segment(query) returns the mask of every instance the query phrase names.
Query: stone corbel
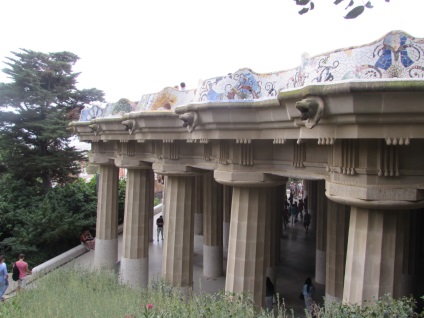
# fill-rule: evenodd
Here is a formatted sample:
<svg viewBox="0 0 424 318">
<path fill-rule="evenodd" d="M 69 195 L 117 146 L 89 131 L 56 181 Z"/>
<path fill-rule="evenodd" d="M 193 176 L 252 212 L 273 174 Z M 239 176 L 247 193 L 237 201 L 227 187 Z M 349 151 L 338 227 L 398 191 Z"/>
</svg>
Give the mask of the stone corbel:
<svg viewBox="0 0 424 318">
<path fill-rule="evenodd" d="M 127 129 L 130 135 L 135 131 L 137 125 L 135 120 L 133 119 L 128 119 L 130 120 L 126 120 L 121 123 L 126 127 L 126 131 Z"/>
<path fill-rule="evenodd" d="M 190 132 L 190 133 L 194 130 L 198 123 L 198 115 L 196 112 L 192 111 L 179 115 L 179 120 L 180 118 L 183 122 L 183 127 L 187 127 L 188 132 Z"/>
<path fill-rule="evenodd" d="M 306 127 L 310 129 L 317 125 L 321 118 L 323 114 L 324 110 L 324 102 L 321 97 L 315 96 L 310 96 L 300 101 L 296 102 L 296 107 L 301 113 L 300 118 L 304 123 Z"/>
<path fill-rule="evenodd" d="M 91 124 L 88 126 L 90 129 L 94 134 L 95 135 L 97 136 L 98 132 L 99 134 L 100 129 L 100 125 L 98 124 Z"/>
</svg>

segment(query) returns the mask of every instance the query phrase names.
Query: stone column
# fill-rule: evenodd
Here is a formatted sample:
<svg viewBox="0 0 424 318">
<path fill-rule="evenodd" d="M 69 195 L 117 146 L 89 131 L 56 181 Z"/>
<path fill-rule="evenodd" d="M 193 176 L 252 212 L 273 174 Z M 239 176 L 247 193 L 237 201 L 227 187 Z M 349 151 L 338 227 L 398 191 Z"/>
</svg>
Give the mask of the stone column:
<svg viewBox="0 0 424 318">
<path fill-rule="evenodd" d="M 231 211 L 232 191 L 232 187 L 224 184 L 223 189 L 223 219 L 224 217 L 223 226 L 223 245 L 224 247 L 228 247 L 229 235 L 230 223 Z"/>
<path fill-rule="evenodd" d="M 149 260 L 148 254 L 149 248 L 149 219 L 153 209 L 151 202 L 153 194 L 151 188 L 153 185 L 152 170 L 128 169 L 126 189 L 125 208 L 122 254 L 120 270 L 121 280 L 132 287 L 137 288 L 143 288 L 148 286 Z"/>
<path fill-rule="evenodd" d="M 317 187 L 318 181 L 314 180 L 309 180 L 307 181 L 308 185 L 308 210 L 311 215 L 315 220 L 316 218 L 317 204 Z"/>
<path fill-rule="evenodd" d="M 225 290 L 231 292 L 248 292 L 253 294 L 253 300 L 256 306 L 262 307 L 264 303 L 265 291 L 266 253 L 269 250 L 266 233 L 267 215 L 266 211 L 270 211 L 271 193 L 270 188 L 260 187 L 244 187 L 234 186 L 233 190 L 230 231 L 227 266 Z"/>
<path fill-rule="evenodd" d="M 404 229 L 405 237 L 403 247 L 402 274 L 398 279 L 400 279 L 399 285 L 401 285 L 392 296 L 398 298 L 412 294 L 416 294 L 417 270 L 417 252 L 418 232 L 422 232 L 419 229 L 419 214 L 423 212 L 419 210 L 406 210 L 402 212 L 404 221 L 405 231 Z"/>
<path fill-rule="evenodd" d="M 166 179 L 166 192 L 165 201 L 167 209 L 165 216 L 164 227 L 164 236 L 162 270 L 162 274 L 167 281 L 174 286 L 180 288 L 183 293 L 187 294 L 192 287 L 193 283 L 193 255 L 194 233 L 194 177 L 190 176 L 181 176 L 169 175 Z"/>
<path fill-rule="evenodd" d="M 332 301 L 341 302 L 343 298 L 343 292 L 347 246 L 349 224 L 350 206 L 339 204 L 332 201 L 328 200 L 327 205 L 327 223 L 326 268 L 325 296 L 327 301 Z"/>
<path fill-rule="evenodd" d="M 118 253 L 118 184 L 119 180 L 118 175 L 119 170 L 116 166 L 110 165 L 100 165 L 100 175 L 98 187 L 97 219 L 96 226 L 96 245 L 94 257 L 94 266 L 97 268 L 104 268 L 113 269 L 116 265 Z"/>
<path fill-rule="evenodd" d="M 326 249 L 327 227 L 327 198 L 325 194 L 325 180 L 321 180 L 317 181 L 316 202 L 317 202 L 316 215 L 315 221 L 316 225 L 316 256 L 315 277 L 315 281 L 320 284 L 325 284 L 326 264 Z"/>
<path fill-rule="evenodd" d="M 361 208 L 351 206 L 350 222 L 343 297 L 343 301 L 363 305 L 366 300 L 372 300 L 381 296 L 387 293 L 394 295 L 398 287 L 395 278 L 401 271 L 401 264 L 403 260 L 403 240 L 404 234 L 403 215 L 404 211 L 376 210 Z"/>
<path fill-rule="evenodd" d="M 195 194 L 194 227 L 194 234 L 201 235 L 203 235 L 203 177 L 201 176 L 196 176 L 195 179 Z"/>
<path fill-rule="evenodd" d="M 167 211 L 166 201 L 167 203 L 166 196 L 166 195 L 167 176 L 163 175 L 163 179 L 164 181 L 163 185 L 162 198 L 162 215 L 165 220 L 165 216 Z"/>
<path fill-rule="evenodd" d="M 267 253 L 269 256 L 266 272 L 266 276 L 270 278 L 275 287 L 276 285 L 277 271 L 277 267 L 279 263 L 280 255 L 279 248 L 280 250 L 280 238 L 282 226 L 281 219 L 281 206 L 279 198 L 281 198 L 281 187 L 275 187 L 270 189 L 271 192 L 270 197 L 271 200 L 270 205 L 269 221 L 267 225 L 267 239 L 269 243 L 268 248 L 270 249 Z"/>
<path fill-rule="evenodd" d="M 214 278 L 221 276 L 223 272 L 223 234 L 222 230 L 223 226 L 222 195 L 222 185 L 216 182 L 213 177 L 213 173 L 214 172 L 203 174 L 203 209 L 204 213 L 203 218 L 204 223 L 203 224 L 204 233 L 203 242 L 203 273 L 205 277 Z"/>
<path fill-rule="evenodd" d="M 148 191 L 149 193 L 146 192 L 146 196 L 145 197 L 147 201 L 148 223 L 148 236 L 149 242 L 153 242 L 154 238 L 154 190 L 155 186 L 154 173 L 152 169 L 148 169 L 146 170 L 147 176 L 146 191 Z"/>
</svg>

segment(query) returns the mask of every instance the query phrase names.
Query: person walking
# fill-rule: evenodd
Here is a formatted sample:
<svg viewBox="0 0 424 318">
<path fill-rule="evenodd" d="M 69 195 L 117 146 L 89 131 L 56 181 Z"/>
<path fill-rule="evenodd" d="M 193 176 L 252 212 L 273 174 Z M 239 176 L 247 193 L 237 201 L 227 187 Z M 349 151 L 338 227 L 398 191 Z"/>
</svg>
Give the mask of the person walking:
<svg viewBox="0 0 424 318">
<path fill-rule="evenodd" d="M 4 301 L 4 297 L 3 296 L 6 291 L 8 287 L 8 274 L 7 267 L 4 261 L 5 261 L 5 259 L 4 255 L 0 255 L 0 300 L 3 301 Z"/>
<path fill-rule="evenodd" d="M 302 292 L 304 297 L 305 305 L 306 309 L 308 310 L 309 314 L 313 316 L 313 306 L 314 300 L 313 302 L 313 297 L 315 293 L 315 289 L 312 283 L 312 281 L 310 277 L 307 277 L 304 284 Z"/>
<path fill-rule="evenodd" d="M 308 232 L 308 231 L 311 219 L 311 215 L 308 211 L 308 210 L 305 211 L 304 220 L 304 227 L 306 231 L 307 234 Z"/>
<path fill-rule="evenodd" d="M 163 231 L 164 221 L 162 215 L 160 216 L 159 217 L 156 222 L 157 228 L 157 241 L 159 241 L 159 234 L 161 234 L 162 241 L 163 239 Z"/>
<path fill-rule="evenodd" d="M 275 291 L 274 285 L 269 277 L 266 277 L 266 299 L 265 297 L 266 308 L 267 310 L 272 311 L 273 309 L 273 302 Z"/>
<path fill-rule="evenodd" d="M 19 277 L 17 290 L 18 292 L 26 288 L 26 278 L 27 274 L 31 274 L 33 273 L 29 270 L 27 262 L 24 261 L 25 256 L 24 254 L 20 254 L 19 257 L 19 259 L 15 264 L 19 270 Z"/>
<path fill-rule="evenodd" d="M 300 215 L 300 219 L 303 219 L 303 214 L 304 204 L 302 199 L 300 199 L 298 203 L 298 211 Z"/>
<path fill-rule="evenodd" d="M 298 213 L 297 204 L 295 201 L 292 205 L 291 203 L 290 211 L 291 215 L 291 223 L 294 225 L 295 222 L 297 222 L 297 217 Z"/>
</svg>

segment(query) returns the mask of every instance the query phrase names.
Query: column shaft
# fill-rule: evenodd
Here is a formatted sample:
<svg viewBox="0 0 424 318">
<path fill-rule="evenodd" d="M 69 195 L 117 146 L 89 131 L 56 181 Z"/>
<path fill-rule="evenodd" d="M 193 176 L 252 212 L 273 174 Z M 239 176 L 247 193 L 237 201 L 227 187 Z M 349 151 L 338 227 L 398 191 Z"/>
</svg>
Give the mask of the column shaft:
<svg viewBox="0 0 424 318">
<path fill-rule="evenodd" d="M 371 300 L 379 297 L 387 293 L 394 295 L 397 288 L 395 278 L 401 271 L 401 264 L 403 260 L 403 252 L 402 252 L 404 233 L 403 217 L 399 214 L 403 212 L 391 211 L 375 210 L 353 207 L 351 208 L 349 234 L 344 289 L 343 296 L 343 300 L 352 303 L 362 304 L 367 300 Z"/>
<path fill-rule="evenodd" d="M 260 188 L 258 187 L 246 188 L 234 186 L 233 192 L 230 231 L 226 280 L 225 290 L 232 292 L 250 292 L 253 296 L 253 301 L 258 307 L 262 307 L 264 303 L 266 259 L 266 253 L 268 246 L 266 231 L 266 211 L 270 211 L 270 192 L 268 188 Z"/>
<path fill-rule="evenodd" d="M 175 287 L 181 287 L 186 293 L 193 283 L 193 255 L 194 233 L 194 177 L 176 176 L 167 176 L 166 181 L 166 210 L 164 226 L 164 234 L 165 238 L 163 248 L 163 261 L 162 272 L 165 279 Z"/>
<path fill-rule="evenodd" d="M 147 287 L 148 283 L 148 265 L 149 221 L 150 211 L 152 210 L 151 197 L 153 194 L 151 190 L 153 183 L 151 176 L 151 170 L 142 170 L 128 169 L 126 189 L 125 210 L 122 253 L 120 273 L 123 282 L 133 287 L 139 288 Z"/>
<path fill-rule="evenodd" d="M 100 175 L 98 187 L 97 221 L 96 226 L 96 246 L 94 260 L 94 266 L 98 268 L 114 268 L 117 261 L 118 247 L 118 184 L 119 180 L 118 175 L 119 170 L 117 167 L 110 165 L 100 165 Z"/>
<path fill-rule="evenodd" d="M 345 269 L 347 246 L 349 220 L 350 206 L 348 206 L 336 203 L 329 200 L 327 203 L 327 235 L 326 258 L 326 287 L 325 291 L 326 301 L 335 301 L 340 302 L 343 298 L 343 292 Z"/>
<path fill-rule="evenodd" d="M 196 176 L 195 179 L 195 200 L 194 221 L 194 234 L 201 235 L 203 234 L 203 176 Z"/>
<path fill-rule="evenodd" d="M 154 228 L 153 230 L 154 224 L 154 208 L 155 186 L 155 180 L 154 173 L 152 169 L 147 169 L 146 172 L 147 173 L 146 194 L 145 198 L 146 198 L 147 209 L 148 219 L 148 238 L 150 242 L 153 242 Z"/>
<path fill-rule="evenodd" d="M 223 226 L 223 246 L 228 247 L 229 235 L 230 224 L 231 212 L 232 190 L 231 186 L 224 185 L 223 188 L 223 219 L 224 217 Z"/>
<path fill-rule="evenodd" d="M 328 200 L 325 194 L 325 181 L 317 181 L 316 202 L 317 202 L 316 215 L 316 255 L 315 281 L 320 284 L 325 284 L 326 265 L 325 264 L 326 260 L 326 256 L 327 220 L 327 202 Z"/>
<path fill-rule="evenodd" d="M 204 213 L 203 220 L 204 235 L 203 240 L 203 274 L 207 277 L 213 278 L 221 276 L 223 272 L 223 236 L 222 232 L 223 224 L 222 197 L 222 185 L 218 183 L 214 180 L 213 173 L 208 173 L 203 176 L 203 209 Z"/>
</svg>

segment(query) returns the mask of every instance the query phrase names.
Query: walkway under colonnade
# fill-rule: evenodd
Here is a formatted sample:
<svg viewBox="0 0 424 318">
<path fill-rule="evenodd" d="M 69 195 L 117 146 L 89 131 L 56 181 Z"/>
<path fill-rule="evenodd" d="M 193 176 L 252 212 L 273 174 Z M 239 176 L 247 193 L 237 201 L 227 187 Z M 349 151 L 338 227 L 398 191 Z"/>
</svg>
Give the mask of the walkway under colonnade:
<svg viewBox="0 0 424 318">
<path fill-rule="evenodd" d="M 304 302 L 298 298 L 305 279 L 308 276 L 314 277 L 315 265 L 315 233 L 312 227 L 307 235 L 300 221 L 293 226 L 290 223 L 287 228 L 283 230 L 281 241 L 281 260 L 280 264 L 277 268 L 277 283 L 276 290 L 284 300 L 287 308 L 294 310 L 296 317 L 304 317 Z M 225 290 L 225 274 L 216 278 L 208 278 L 203 275 L 203 236 L 199 235 L 194 235 L 193 274 L 193 289 L 196 294 L 200 291 L 214 293 Z M 156 241 L 156 226 L 154 232 L 154 241 L 149 243 L 149 284 L 155 279 L 160 278 L 162 273 L 162 256 L 163 240 Z M 94 265 L 94 252 L 88 252 L 66 264 L 63 268 L 76 268 L 83 267 L 92 268 Z M 320 284 L 314 283 L 317 291 L 316 300 L 323 300 L 325 286 Z M 121 259 L 123 237 L 121 233 L 118 238 L 118 260 L 122 260 Z M 224 246 L 224 270 L 226 267 L 226 254 L 227 250 Z M 155 215 L 156 220 L 160 214 Z"/>
</svg>

